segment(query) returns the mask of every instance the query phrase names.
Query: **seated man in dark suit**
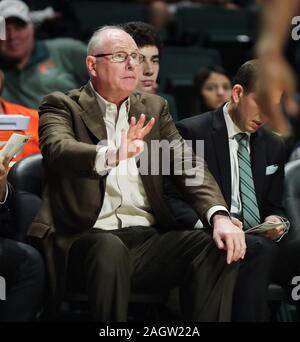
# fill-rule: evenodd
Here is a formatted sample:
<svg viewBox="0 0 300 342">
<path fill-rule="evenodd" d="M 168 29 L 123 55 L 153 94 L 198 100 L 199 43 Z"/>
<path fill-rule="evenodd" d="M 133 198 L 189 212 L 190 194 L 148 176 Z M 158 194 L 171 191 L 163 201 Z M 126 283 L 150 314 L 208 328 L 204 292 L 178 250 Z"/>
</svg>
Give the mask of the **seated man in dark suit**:
<svg viewBox="0 0 300 342">
<path fill-rule="evenodd" d="M 0 304 L 0 322 L 19 321 L 30 321 L 34 319 L 37 312 L 40 307 L 44 288 L 44 267 L 42 259 L 38 252 L 30 246 L 20 242 L 12 240 L 8 238 L 11 228 L 9 225 L 9 208 L 10 204 L 13 199 L 13 190 L 10 184 L 6 183 L 6 178 L 8 171 L 8 166 L 11 158 L 7 157 L 0 162 L 0 256 L 1 297 Z"/>
<path fill-rule="evenodd" d="M 233 86 L 231 100 L 219 109 L 180 121 L 177 126 L 182 135 L 186 140 L 190 140 L 195 151 L 197 141 L 204 140 L 204 156 L 210 170 L 218 183 L 232 215 L 239 218 L 243 223 L 243 229 L 245 230 L 264 221 L 281 222 L 284 214 L 282 202 L 285 155 L 285 149 L 282 139 L 263 127 L 263 122 L 260 109 L 256 101 L 255 89 L 258 69 L 257 60 L 252 60 L 241 66 L 236 75 Z M 235 300 L 233 310 L 235 320 L 255 321 L 269 319 L 266 315 L 267 302 L 266 298 L 267 288 L 271 278 L 278 283 L 285 286 L 291 285 L 291 278 L 299 272 L 300 248 L 300 241 L 288 242 L 284 240 L 277 244 L 273 242 L 280 240 L 287 231 L 286 224 L 282 225 L 261 235 L 257 236 L 246 234 L 247 252 L 241 267 L 235 293 Z M 202 224 L 199 220 L 197 215 L 183 200 L 170 183 L 165 182 L 167 201 L 178 220 L 188 228 L 201 228 Z M 247 256 L 253 252 L 254 245 L 261 245 L 265 251 L 265 260 L 257 266 L 257 276 L 251 279 L 247 272 Z M 281 93 L 277 93 L 273 99 L 274 103 L 279 103 Z M 276 268 L 271 275 L 271 269 L 274 264 Z M 279 256 L 275 263 L 275 256 Z"/>
</svg>

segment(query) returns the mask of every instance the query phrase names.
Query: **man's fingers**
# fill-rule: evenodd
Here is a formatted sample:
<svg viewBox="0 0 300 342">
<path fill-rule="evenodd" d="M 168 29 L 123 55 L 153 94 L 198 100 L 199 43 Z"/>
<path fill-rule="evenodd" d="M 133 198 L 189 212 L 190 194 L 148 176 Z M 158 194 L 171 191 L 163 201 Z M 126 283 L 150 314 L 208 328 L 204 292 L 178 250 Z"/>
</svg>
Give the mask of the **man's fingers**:
<svg viewBox="0 0 300 342">
<path fill-rule="evenodd" d="M 232 261 L 236 261 L 238 260 L 241 253 L 240 252 L 241 250 L 240 245 L 238 239 L 235 238 L 237 237 L 232 237 L 231 241 L 232 241 L 233 248 L 232 253 Z"/>
<path fill-rule="evenodd" d="M 225 249 L 225 246 L 220 236 L 220 235 L 215 234 L 217 235 L 214 237 L 214 239 L 216 244 L 219 249 Z"/>
<path fill-rule="evenodd" d="M 151 119 L 143 129 L 142 131 L 142 135 L 141 139 L 142 139 L 150 132 L 153 127 L 155 123 L 155 118 L 151 118 Z"/>
<path fill-rule="evenodd" d="M 6 156 L 3 160 L 3 164 L 6 169 L 8 169 L 10 161 L 12 160 L 12 157 L 10 156 Z"/>
<path fill-rule="evenodd" d="M 132 116 L 130 119 L 130 123 L 129 128 L 127 134 L 128 139 L 130 140 L 135 138 L 136 130 L 136 118 Z"/>
<path fill-rule="evenodd" d="M 238 227 L 238 228 L 243 229 L 243 225 L 241 221 L 238 219 L 234 217 L 231 217 L 231 219 L 232 223 Z"/>
<path fill-rule="evenodd" d="M 133 115 L 130 120 L 130 126 L 133 127 L 136 125 L 136 119 Z"/>
<path fill-rule="evenodd" d="M 121 132 L 121 142 L 119 150 L 119 160 L 123 160 L 127 159 L 127 149 L 128 145 L 127 140 L 127 131 L 124 129 L 122 129 Z"/>
<path fill-rule="evenodd" d="M 146 117 L 145 114 L 141 114 L 139 119 L 137 123 L 137 130 L 139 131 L 143 128 L 145 121 Z"/>
<path fill-rule="evenodd" d="M 2 161 L 0 163 L 0 177 L 2 177 L 6 176 L 9 168 L 9 164 L 12 159 L 12 157 L 11 156 L 8 156 L 4 157 Z"/>
<path fill-rule="evenodd" d="M 284 233 L 284 226 L 279 226 L 281 227 L 278 227 L 268 231 L 264 234 L 263 235 L 268 238 L 272 240 L 276 240 L 279 237 Z"/>
<path fill-rule="evenodd" d="M 152 121 L 152 118 L 144 128 L 144 126 L 146 118 L 145 114 L 141 114 L 139 119 L 136 123 L 136 119 L 135 117 L 131 117 L 129 130 L 128 133 L 128 138 L 131 139 L 143 139 L 145 135 L 149 133 L 152 128 L 154 123 L 154 118 Z"/>
<path fill-rule="evenodd" d="M 247 247 L 245 239 L 245 235 L 244 237 L 241 241 L 242 247 L 241 259 L 244 259 L 246 252 Z"/>
<path fill-rule="evenodd" d="M 231 250 L 231 254 L 227 253 L 227 262 L 230 263 L 233 261 L 237 261 L 242 258 L 244 257 L 246 249 L 246 245 L 243 233 L 239 231 L 239 232 L 236 233 L 228 237 L 226 241 L 227 248 L 227 252 L 229 247 Z"/>
<path fill-rule="evenodd" d="M 227 263 L 229 264 L 233 261 L 234 247 L 233 240 L 230 236 L 229 239 L 228 237 L 226 241 L 227 257 Z"/>
<path fill-rule="evenodd" d="M 236 235 L 234 238 L 234 253 L 233 257 L 234 261 L 238 261 L 243 256 L 244 252 L 244 246 L 243 248 L 242 240 L 239 235 Z"/>
</svg>

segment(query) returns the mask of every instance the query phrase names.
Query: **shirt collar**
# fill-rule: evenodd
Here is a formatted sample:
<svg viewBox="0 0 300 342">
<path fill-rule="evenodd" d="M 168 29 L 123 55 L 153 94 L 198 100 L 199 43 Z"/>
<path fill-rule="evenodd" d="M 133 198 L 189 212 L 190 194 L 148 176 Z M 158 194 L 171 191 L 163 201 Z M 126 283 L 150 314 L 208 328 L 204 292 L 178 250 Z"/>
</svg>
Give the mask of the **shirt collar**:
<svg viewBox="0 0 300 342">
<path fill-rule="evenodd" d="M 92 90 L 96 96 L 97 101 L 102 112 L 103 112 L 105 116 L 108 110 L 112 110 L 114 107 L 116 111 L 116 104 L 114 103 L 112 103 L 104 99 L 95 89 L 91 81 L 89 81 L 91 86 Z M 122 104 L 120 108 L 121 110 L 125 105 L 126 112 L 128 117 L 128 115 L 130 107 L 130 97 L 128 97 Z"/>
<path fill-rule="evenodd" d="M 235 135 L 236 135 L 239 133 L 246 133 L 249 139 L 250 137 L 250 133 L 248 132 L 242 132 L 239 128 L 233 121 L 228 111 L 227 105 L 228 107 L 229 102 L 227 102 L 223 107 L 223 112 L 226 125 L 227 129 L 228 137 L 230 139 L 234 139 Z"/>
</svg>

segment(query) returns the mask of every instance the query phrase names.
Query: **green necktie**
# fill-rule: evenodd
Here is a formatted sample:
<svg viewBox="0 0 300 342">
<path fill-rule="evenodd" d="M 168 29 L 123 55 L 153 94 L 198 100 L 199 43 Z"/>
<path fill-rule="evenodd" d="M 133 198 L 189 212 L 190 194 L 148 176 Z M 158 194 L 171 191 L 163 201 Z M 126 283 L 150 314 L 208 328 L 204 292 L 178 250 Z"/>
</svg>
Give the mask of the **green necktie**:
<svg viewBox="0 0 300 342">
<path fill-rule="evenodd" d="M 248 229 L 259 224 L 260 222 L 260 216 L 258 208 L 255 190 L 253 180 L 251 167 L 250 156 L 248 151 L 247 144 L 248 137 L 246 133 L 238 133 L 235 137 L 239 145 L 238 152 L 239 173 L 240 181 L 240 193 L 242 204 L 243 220 L 244 230 Z"/>
</svg>

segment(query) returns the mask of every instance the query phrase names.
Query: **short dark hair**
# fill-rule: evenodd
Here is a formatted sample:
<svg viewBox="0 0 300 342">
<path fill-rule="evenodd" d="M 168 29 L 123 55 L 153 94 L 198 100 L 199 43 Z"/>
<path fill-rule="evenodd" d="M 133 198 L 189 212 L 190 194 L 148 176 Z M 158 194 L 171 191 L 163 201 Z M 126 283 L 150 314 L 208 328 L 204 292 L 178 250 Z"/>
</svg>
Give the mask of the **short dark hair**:
<svg viewBox="0 0 300 342">
<path fill-rule="evenodd" d="M 239 68 L 234 78 L 234 84 L 240 84 L 244 89 L 246 94 L 247 94 L 254 91 L 255 89 L 256 82 L 258 75 L 258 61 L 257 59 L 253 59 L 246 62 Z"/>
<path fill-rule="evenodd" d="M 140 22 L 139 21 L 135 22 L 127 22 L 121 25 L 126 32 L 132 36 L 132 37 L 135 41 L 138 47 L 138 48 L 142 48 L 146 46 L 156 46 L 159 51 L 159 55 L 161 55 L 161 51 L 163 47 L 163 43 L 161 38 L 158 32 L 155 27 L 151 25 L 144 22 Z"/>
</svg>

